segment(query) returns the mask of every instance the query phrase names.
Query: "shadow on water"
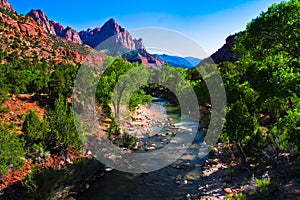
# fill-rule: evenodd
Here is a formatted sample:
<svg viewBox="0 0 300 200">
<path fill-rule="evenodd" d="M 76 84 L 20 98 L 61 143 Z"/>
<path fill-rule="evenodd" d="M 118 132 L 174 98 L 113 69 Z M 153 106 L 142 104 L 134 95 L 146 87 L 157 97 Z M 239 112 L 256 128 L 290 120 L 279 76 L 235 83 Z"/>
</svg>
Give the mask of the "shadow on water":
<svg viewBox="0 0 300 200">
<path fill-rule="evenodd" d="M 200 146 L 203 140 L 202 134 L 198 132 L 193 143 L 181 157 L 171 165 L 156 171 L 140 174 L 127 173 L 114 170 L 105 174 L 104 177 L 98 179 L 93 183 L 89 189 L 81 194 L 78 199 L 81 200 L 113 200 L 140 200 L 173 199 L 186 199 L 186 194 L 196 194 L 198 193 L 197 189 L 201 182 L 200 176 L 202 164 L 207 153 L 205 150 L 201 151 Z M 157 109 L 168 114 L 168 116 L 174 119 L 176 123 L 180 121 L 180 108 L 171 104 L 167 101 L 161 99 L 157 100 L 155 99 L 152 104 L 152 109 Z M 158 140 L 160 139 L 154 138 L 152 140 Z"/>
</svg>

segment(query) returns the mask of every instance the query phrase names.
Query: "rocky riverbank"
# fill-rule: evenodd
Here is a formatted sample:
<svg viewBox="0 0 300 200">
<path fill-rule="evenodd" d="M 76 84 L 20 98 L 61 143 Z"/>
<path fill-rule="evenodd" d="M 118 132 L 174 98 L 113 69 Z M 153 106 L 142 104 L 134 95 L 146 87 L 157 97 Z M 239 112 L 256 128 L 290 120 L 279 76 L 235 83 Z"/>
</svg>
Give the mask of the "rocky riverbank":
<svg viewBox="0 0 300 200">
<path fill-rule="evenodd" d="M 292 160 L 286 157 L 287 161 L 280 166 L 280 168 L 272 166 L 267 166 L 263 169 L 260 167 L 254 167 L 247 170 L 241 167 L 237 154 L 234 148 L 229 149 L 223 144 L 218 144 L 216 148 L 210 153 L 210 158 L 205 163 L 203 167 L 202 177 L 203 185 L 199 189 L 201 192 L 201 199 L 205 200 L 228 199 L 296 199 L 300 199 L 300 177 L 299 168 L 300 166 L 299 157 Z M 254 177 L 253 173 L 257 174 Z"/>
<path fill-rule="evenodd" d="M 150 137 L 152 136 L 162 128 L 162 127 L 169 126 L 175 122 L 170 118 L 168 118 L 167 114 L 163 112 L 158 108 L 154 108 L 149 105 L 143 105 L 138 107 L 135 111 L 128 114 L 127 117 L 123 115 L 119 121 L 119 126 L 121 129 L 121 131 L 125 131 L 132 136 L 133 136 L 139 139 L 146 137 Z"/>
</svg>

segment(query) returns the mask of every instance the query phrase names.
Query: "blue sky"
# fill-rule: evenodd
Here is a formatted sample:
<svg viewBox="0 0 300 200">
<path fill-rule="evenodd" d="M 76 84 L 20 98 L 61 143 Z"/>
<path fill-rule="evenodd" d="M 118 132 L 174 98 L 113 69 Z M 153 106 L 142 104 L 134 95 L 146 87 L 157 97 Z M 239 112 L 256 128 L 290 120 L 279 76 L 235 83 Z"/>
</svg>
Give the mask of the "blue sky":
<svg viewBox="0 0 300 200">
<path fill-rule="evenodd" d="M 196 42 L 209 54 L 214 52 L 223 45 L 227 36 L 245 29 L 247 22 L 259 15 L 260 11 L 265 11 L 267 7 L 275 3 L 279 3 L 281 0 L 232 0 L 228 1 L 218 0 L 194 0 L 186 1 L 172 0 L 132 1 L 134 0 L 110 1 L 92 0 L 86 1 L 54 0 L 50 1 L 44 0 L 8 0 L 19 14 L 26 14 L 32 9 L 40 9 L 44 11 L 49 19 L 57 21 L 66 26 L 70 26 L 78 31 L 89 28 L 100 27 L 110 18 L 115 18 L 118 23 L 129 31 L 133 29 L 147 27 L 155 27 L 172 29 L 184 34 Z"/>
</svg>

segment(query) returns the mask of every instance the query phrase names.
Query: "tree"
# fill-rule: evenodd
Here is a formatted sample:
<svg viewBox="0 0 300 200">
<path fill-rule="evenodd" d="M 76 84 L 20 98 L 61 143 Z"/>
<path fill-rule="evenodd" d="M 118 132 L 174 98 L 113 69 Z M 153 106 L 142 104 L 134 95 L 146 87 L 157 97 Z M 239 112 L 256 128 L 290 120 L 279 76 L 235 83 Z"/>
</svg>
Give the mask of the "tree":
<svg viewBox="0 0 300 200">
<path fill-rule="evenodd" d="M 21 157 L 24 157 L 24 151 L 23 147 L 22 142 L 19 137 L 16 133 L 10 133 L 7 128 L 0 124 L 0 150 L 1 148 L 0 155 L 0 177 L 5 174 L 7 173 L 8 168 L 12 168 L 17 169 L 23 165 L 24 163 L 21 159 Z"/>
<path fill-rule="evenodd" d="M 224 134 L 226 134 L 231 142 L 240 143 L 244 146 L 247 146 L 246 151 L 257 154 L 257 158 L 263 158 L 262 154 L 267 154 L 262 150 L 267 146 L 274 147 L 274 149 L 283 149 L 292 146 L 296 149 L 300 146 L 299 135 L 299 98 L 300 92 L 299 88 L 300 82 L 300 51 L 299 46 L 300 34 L 297 27 L 300 27 L 300 2 L 296 0 L 271 5 L 266 12 L 262 12 L 256 19 L 249 22 L 245 31 L 237 36 L 234 49 L 239 56 L 237 62 L 233 64 L 227 63 L 221 63 L 219 67 L 226 87 L 228 106 Z M 259 115 L 269 116 L 269 121 L 265 123 L 261 123 L 258 119 Z"/>
<path fill-rule="evenodd" d="M 40 146 L 45 146 L 45 138 L 47 134 L 47 129 L 45 124 L 44 121 L 40 120 L 37 115 L 35 111 L 30 110 L 28 111 L 27 111 L 25 119 L 23 124 L 22 131 L 24 134 L 24 139 L 26 147 L 27 147 L 31 150 L 37 150 L 33 148 L 35 145 Z"/>
<path fill-rule="evenodd" d="M 45 117 L 47 125 L 48 125 L 49 131 L 46 136 L 46 142 L 48 147 L 62 146 L 66 149 L 75 150 L 80 150 L 82 146 L 82 142 L 81 142 L 75 126 L 71 109 L 70 105 L 66 101 L 63 95 L 59 94 L 57 99 L 55 101 L 53 110 L 51 107 L 46 108 Z"/>
<path fill-rule="evenodd" d="M 133 92 L 139 88 L 139 86 L 135 84 L 144 83 L 147 78 L 147 69 L 143 66 L 136 63 L 130 63 L 126 61 L 121 58 L 116 58 L 106 69 L 102 75 L 99 81 L 98 87 L 96 93 L 96 101 L 100 104 L 105 108 L 107 112 L 110 112 L 109 106 L 110 102 L 113 106 L 115 113 L 115 117 L 118 118 L 120 111 L 120 107 L 123 102 L 121 101 L 131 100 L 129 104 L 133 107 L 141 103 L 145 100 L 145 93 L 140 90 L 140 91 Z M 133 96 L 130 100 L 131 94 Z M 134 88 L 134 91 L 130 90 Z"/>
<path fill-rule="evenodd" d="M 50 76 L 50 80 L 48 84 L 48 92 L 50 100 L 51 100 L 53 104 L 56 98 L 57 99 L 59 95 L 60 94 L 64 96 L 65 97 L 69 97 L 72 95 L 72 91 L 77 70 L 77 68 L 69 64 L 60 64 L 62 65 L 55 66 L 55 68 L 53 72 L 52 72 Z"/>
<path fill-rule="evenodd" d="M 300 32 L 299 34 L 300 14 L 300 0 L 292 0 L 287 2 L 282 2 L 278 4 L 274 4 L 268 8 L 267 12 L 262 12 L 257 18 L 248 23 L 246 30 L 242 35 L 237 38 L 236 49 L 241 56 L 241 58 L 250 58 L 254 61 L 258 61 L 262 58 L 266 58 L 271 55 L 272 56 L 281 54 L 288 58 L 288 62 L 290 62 L 294 59 L 299 58 L 300 54 L 299 43 Z"/>
</svg>

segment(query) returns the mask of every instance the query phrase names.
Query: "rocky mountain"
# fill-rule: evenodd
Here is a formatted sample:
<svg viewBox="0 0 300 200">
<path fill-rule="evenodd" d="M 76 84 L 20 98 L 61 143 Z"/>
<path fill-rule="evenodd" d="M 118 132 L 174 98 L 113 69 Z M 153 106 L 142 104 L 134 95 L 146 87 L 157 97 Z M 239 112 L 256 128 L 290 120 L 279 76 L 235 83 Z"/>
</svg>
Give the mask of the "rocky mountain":
<svg viewBox="0 0 300 200">
<path fill-rule="evenodd" d="M 130 62 L 136 62 L 145 64 L 147 68 L 154 68 L 161 67 L 164 63 L 165 65 L 165 61 L 162 60 L 157 58 L 157 57 L 149 53 L 144 49 L 139 49 L 137 50 L 133 50 L 126 53 L 122 55 L 122 58 Z"/>
<path fill-rule="evenodd" d="M 70 27 L 64 28 L 60 23 L 53 21 L 48 20 L 48 19 L 44 12 L 40 10 L 31 10 L 27 15 L 33 18 L 39 25 L 43 27 L 46 32 L 50 34 L 54 34 L 61 37 L 78 44 L 86 44 L 95 49 L 98 46 L 98 50 L 108 50 L 110 55 L 117 55 L 122 54 L 122 51 L 135 50 L 141 49 L 141 50 L 145 49 L 142 39 L 133 39 L 129 32 L 118 24 L 114 19 L 109 19 L 102 27 L 98 27 L 94 29 L 88 29 L 85 31 L 78 32 Z M 101 44 L 100 46 L 97 45 Z"/>
<path fill-rule="evenodd" d="M 86 31 L 81 31 L 79 34 L 84 44 L 86 44 L 94 48 L 98 45 L 106 40 L 110 40 L 119 46 L 131 50 L 136 50 L 140 48 L 145 48 L 141 39 L 137 40 L 133 39 L 129 32 L 125 29 L 119 25 L 117 23 L 114 19 L 110 18 L 100 29 L 99 27 L 94 29 L 94 30 L 89 29 Z"/>
<path fill-rule="evenodd" d="M 6 0 L 0 0 L 0 8 L 4 10 L 9 10 L 7 11 L 15 12 L 15 11 L 11 6 Z"/>
<path fill-rule="evenodd" d="M 208 63 L 212 61 L 216 64 L 218 64 L 225 61 L 234 62 L 237 60 L 234 53 L 232 49 L 234 45 L 234 42 L 235 38 L 238 34 L 239 33 L 232 35 L 231 35 L 226 38 L 225 44 L 208 58 L 205 59 L 200 62 L 200 65 L 208 62 Z"/>
<path fill-rule="evenodd" d="M 70 27 L 64 28 L 60 23 L 53 21 L 49 20 L 45 14 L 40 10 L 31 10 L 27 15 L 34 19 L 45 31 L 47 33 L 51 35 L 55 35 L 63 38 L 69 41 L 79 44 L 85 44 L 93 48 L 96 48 L 96 50 L 112 56 L 117 56 L 122 55 L 123 58 L 131 62 L 138 62 L 146 64 L 148 66 L 152 67 L 156 64 L 159 68 L 164 62 L 149 54 L 146 50 L 142 39 L 133 39 L 129 32 L 124 28 L 117 24 L 117 22 L 113 19 L 109 19 L 102 27 L 98 27 L 93 29 L 90 28 L 85 31 L 78 32 Z"/>
<path fill-rule="evenodd" d="M 56 32 L 57 35 L 68 40 L 78 44 L 82 44 L 82 41 L 77 31 L 68 26 L 69 27 L 67 27 L 60 32 Z M 58 22 L 57 24 L 59 24 Z"/>
<path fill-rule="evenodd" d="M 223 61 L 235 62 L 237 60 L 234 56 L 234 51 L 233 53 L 232 49 L 234 45 L 234 40 L 237 35 L 236 33 L 235 35 L 231 35 L 226 38 L 226 42 L 218 51 L 211 55 L 211 57 L 214 61 L 216 63 L 225 62 Z"/>
<path fill-rule="evenodd" d="M 29 16 L 18 15 L 6 0 L 1 0 L 0 5 L 0 45 L 3 51 L 5 51 L 9 55 L 12 53 L 17 54 L 21 57 L 26 57 L 33 58 L 37 57 L 46 61 L 59 63 L 63 62 L 68 63 L 80 62 L 84 61 L 86 57 L 92 50 L 92 48 L 70 42 L 53 34 L 49 34 L 54 32 L 56 28 L 49 23 L 49 21 L 43 13 L 38 11 L 30 14 L 37 19 L 39 19 L 39 23 Z M 89 60 L 96 60 L 100 61 L 103 57 L 103 55 L 98 54 Z"/>
<path fill-rule="evenodd" d="M 167 63 L 172 66 L 177 67 L 188 68 L 192 68 L 196 66 L 201 60 L 197 58 L 189 57 L 186 58 L 182 57 L 169 55 L 163 54 L 154 54 L 154 56 L 161 60 L 165 61 Z M 190 61 L 194 62 L 194 64 L 193 65 Z M 195 65 L 195 61 L 196 59 L 196 63 Z"/>
<path fill-rule="evenodd" d="M 43 27 L 46 32 L 52 34 L 56 34 L 56 32 L 53 26 L 50 22 L 45 14 L 45 13 L 40 10 L 31 10 L 27 15 L 33 18 L 39 25 Z"/>
<path fill-rule="evenodd" d="M 60 23 L 53 21 L 49 21 L 47 17 L 43 11 L 39 10 L 31 10 L 27 15 L 31 17 L 41 26 L 42 26 L 47 33 L 56 35 L 61 37 L 65 39 L 73 42 L 78 44 L 82 44 L 81 38 L 80 37 L 77 31 L 69 27 L 64 28 Z"/>
</svg>

